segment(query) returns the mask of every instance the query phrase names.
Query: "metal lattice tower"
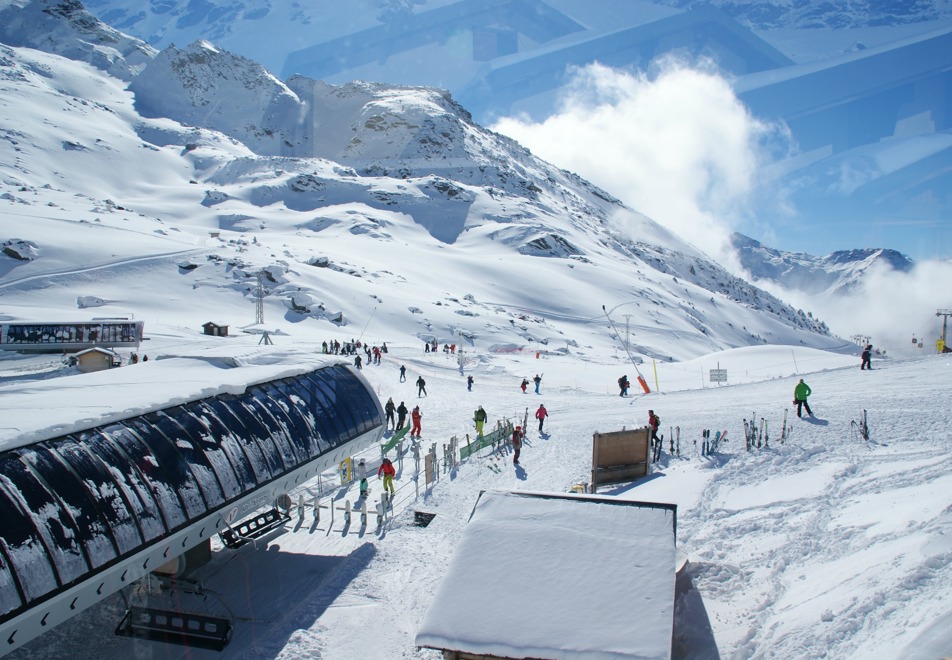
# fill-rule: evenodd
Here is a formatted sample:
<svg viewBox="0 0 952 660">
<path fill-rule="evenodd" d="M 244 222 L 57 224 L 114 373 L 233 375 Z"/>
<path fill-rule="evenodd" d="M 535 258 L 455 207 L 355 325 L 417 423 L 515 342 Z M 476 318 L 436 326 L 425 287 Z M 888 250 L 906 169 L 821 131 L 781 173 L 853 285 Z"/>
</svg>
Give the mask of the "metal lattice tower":
<svg viewBox="0 0 952 660">
<path fill-rule="evenodd" d="M 952 309 L 940 309 L 936 311 L 936 316 L 943 316 L 943 321 L 941 339 L 944 342 L 946 342 L 947 325 L 948 318 L 952 313 Z"/>
<path fill-rule="evenodd" d="M 265 273 L 262 271 L 257 274 L 256 303 L 256 317 L 255 324 L 264 324 L 264 299 L 265 295 L 264 284 Z"/>
</svg>

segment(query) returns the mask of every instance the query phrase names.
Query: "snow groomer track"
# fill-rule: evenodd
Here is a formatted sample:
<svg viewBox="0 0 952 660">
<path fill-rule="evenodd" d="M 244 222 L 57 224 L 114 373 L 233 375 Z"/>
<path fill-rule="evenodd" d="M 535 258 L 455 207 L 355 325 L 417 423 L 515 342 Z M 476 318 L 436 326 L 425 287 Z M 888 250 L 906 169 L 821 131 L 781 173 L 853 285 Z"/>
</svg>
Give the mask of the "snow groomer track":
<svg viewBox="0 0 952 660">
<path fill-rule="evenodd" d="M 0 655 L 7 653 L 176 558 L 339 461 L 378 442 L 383 431 L 383 409 L 367 381 L 349 366 L 315 356 L 290 353 L 246 358 L 203 357 L 156 360 L 93 374 L 67 376 L 0 391 L 0 514 Z"/>
</svg>

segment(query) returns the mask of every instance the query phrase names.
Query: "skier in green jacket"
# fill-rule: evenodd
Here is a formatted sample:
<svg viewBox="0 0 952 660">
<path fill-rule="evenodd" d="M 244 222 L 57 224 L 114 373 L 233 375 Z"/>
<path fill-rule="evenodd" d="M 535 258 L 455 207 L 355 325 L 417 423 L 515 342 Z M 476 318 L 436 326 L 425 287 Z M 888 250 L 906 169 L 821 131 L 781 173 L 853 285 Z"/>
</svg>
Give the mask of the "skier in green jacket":
<svg viewBox="0 0 952 660">
<path fill-rule="evenodd" d="M 797 408 L 797 416 L 801 418 L 801 409 L 805 408 L 808 415 L 813 416 L 812 412 L 807 402 L 807 398 L 812 394 L 811 388 L 801 378 L 795 388 L 794 397 L 794 404 Z"/>
<path fill-rule="evenodd" d="M 480 405 L 474 413 L 474 420 L 478 438 L 483 436 L 483 427 L 487 419 L 487 413 Z"/>
</svg>

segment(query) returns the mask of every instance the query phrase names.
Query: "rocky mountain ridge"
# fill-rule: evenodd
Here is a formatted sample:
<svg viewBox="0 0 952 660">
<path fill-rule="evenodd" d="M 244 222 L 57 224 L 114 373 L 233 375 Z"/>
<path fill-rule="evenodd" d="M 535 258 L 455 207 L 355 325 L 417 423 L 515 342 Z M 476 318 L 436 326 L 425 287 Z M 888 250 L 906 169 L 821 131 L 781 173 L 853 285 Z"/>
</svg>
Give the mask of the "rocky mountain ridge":
<svg viewBox="0 0 952 660">
<path fill-rule="evenodd" d="M 5 166 L 3 199 L 10 204 L 37 204 L 67 192 L 88 197 L 90 191 L 73 189 L 70 176 L 53 184 L 31 164 L 54 158 L 68 139 L 85 176 L 106 169 L 117 153 L 133 158 L 132 150 L 156 153 L 168 195 L 193 198 L 197 184 L 205 193 L 183 211 L 149 195 L 136 204 L 98 199 L 95 205 L 110 214 L 135 210 L 142 226 L 166 225 L 177 212 L 175 232 L 236 231 L 235 238 L 176 268 L 192 277 L 248 296 L 255 273 L 265 271 L 295 322 L 311 317 L 337 326 L 370 313 L 349 292 L 347 279 L 397 278 L 411 281 L 420 300 L 399 313 L 415 316 L 429 299 L 431 312 L 419 320 L 419 338 L 463 331 L 460 319 L 482 317 L 465 331 L 485 341 L 584 344 L 578 324 L 593 322 L 570 310 L 592 302 L 551 300 L 537 292 L 526 292 L 494 266 L 481 268 L 482 286 L 462 275 L 479 292 L 446 290 L 448 282 L 419 280 L 400 261 L 347 263 L 334 256 L 336 246 L 405 244 L 447 275 L 468 253 L 492 250 L 510 267 L 550 270 L 553 289 L 583 277 L 593 295 L 643 307 L 641 354 L 670 360 L 652 347 L 651 332 L 685 334 L 684 356 L 723 348 L 761 343 L 792 333 L 808 346 L 840 345 L 823 323 L 732 275 L 688 244 L 595 187 L 536 158 L 511 140 L 481 128 L 445 94 L 436 90 L 378 85 L 332 86 L 299 78 L 285 85 L 253 63 L 201 42 L 157 56 L 128 87 L 136 95 L 81 99 L 84 104 L 127 126 L 125 137 L 95 137 L 97 121 L 85 122 L 83 138 L 48 100 L 37 102 L 37 116 L 63 134 L 47 146 L 18 151 L 19 166 Z M 42 58 L 50 73 L 39 77 L 30 51 L 7 47 L 5 63 L 6 97 L 35 94 L 39 85 L 58 89 L 56 58 Z M 40 271 L 49 245 L 31 236 L 3 236 L 34 241 L 38 254 L 29 267 Z M 317 284 L 316 263 L 334 266 L 336 285 Z M 29 123 L 7 141 L 29 138 Z M 63 99 L 64 109 L 73 106 L 76 92 Z"/>
<path fill-rule="evenodd" d="M 819 256 L 782 251 L 764 246 L 758 241 L 735 232 L 732 236 L 732 243 L 738 255 L 741 264 L 750 274 L 755 283 L 764 280 L 776 283 L 787 289 L 798 290 L 811 294 L 850 295 L 862 286 L 864 276 L 872 269 L 884 269 L 905 273 L 910 272 L 914 266 L 913 261 L 898 251 L 886 249 L 859 249 L 835 251 L 827 255 Z"/>
</svg>

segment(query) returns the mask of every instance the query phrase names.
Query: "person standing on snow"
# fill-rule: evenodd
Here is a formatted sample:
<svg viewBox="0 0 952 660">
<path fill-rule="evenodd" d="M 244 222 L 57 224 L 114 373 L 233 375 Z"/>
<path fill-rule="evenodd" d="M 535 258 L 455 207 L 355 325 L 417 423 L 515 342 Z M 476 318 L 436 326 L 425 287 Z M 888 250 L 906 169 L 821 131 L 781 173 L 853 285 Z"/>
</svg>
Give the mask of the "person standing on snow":
<svg viewBox="0 0 952 660">
<path fill-rule="evenodd" d="M 514 452 L 513 465 L 519 465 L 519 458 L 522 444 L 523 434 L 521 426 L 515 426 L 512 436 L 512 444 Z"/>
<path fill-rule="evenodd" d="M 656 442 L 660 446 L 661 441 L 657 433 L 660 426 L 660 417 L 655 414 L 653 410 L 649 410 L 648 425 L 650 429 L 650 442 L 651 446 L 655 446 Z"/>
<path fill-rule="evenodd" d="M 406 407 L 404 402 L 402 400 L 401 403 L 397 408 L 398 420 L 397 424 L 396 429 L 399 430 L 403 428 L 405 424 L 407 415 L 409 411 Z"/>
<path fill-rule="evenodd" d="M 400 375 L 399 380 L 399 382 L 405 382 L 406 378 L 406 369 L 404 365 L 401 365 L 399 371 Z"/>
<path fill-rule="evenodd" d="M 626 374 L 618 379 L 618 383 L 620 390 L 620 396 L 624 397 L 627 395 L 630 384 Z"/>
<path fill-rule="evenodd" d="M 425 381 L 421 375 L 417 380 L 416 384 L 418 388 L 418 398 L 421 396 L 426 396 L 427 394 L 425 387 Z"/>
<path fill-rule="evenodd" d="M 535 392 L 536 394 L 540 394 L 539 390 L 542 378 L 539 374 L 536 374 L 533 380 L 535 384 Z"/>
<path fill-rule="evenodd" d="M 470 376 L 467 376 L 467 389 L 468 391 L 472 391 L 472 387 L 474 382 L 474 378 L 472 375 L 468 375 Z"/>
<path fill-rule="evenodd" d="M 539 420 L 539 433 L 542 433 L 543 429 L 543 425 L 544 421 L 549 414 L 544 406 L 541 403 L 535 414 L 535 418 Z"/>
<path fill-rule="evenodd" d="M 378 470 L 378 478 L 383 477 L 383 486 L 385 491 L 389 491 L 391 499 L 395 492 L 393 481 L 395 474 L 395 469 L 389 458 L 384 458 Z"/>
<path fill-rule="evenodd" d="M 421 423 L 422 413 L 420 410 L 419 406 L 415 406 L 411 413 L 412 426 L 410 433 L 411 438 L 413 437 L 420 438 L 421 434 Z"/>
<path fill-rule="evenodd" d="M 797 408 L 797 416 L 801 418 L 801 409 L 805 408 L 808 415 L 813 416 L 810 408 L 807 402 L 808 397 L 812 394 L 811 388 L 801 378 L 795 388 L 794 397 L 794 404 Z"/>
<path fill-rule="evenodd" d="M 387 430 L 391 429 L 391 426 L 395 430 L 396 427 L 394 418 L 395 406 L 391 396 L 385 405 L 385 409 L 387 425 Z"/>
<path fill-rule="evenodd" d="M 483 426 L 487 419 L 487 414 L 481 405 L 480 405 L 474 413 L 474 419 L 476 431 L 478 437 L 483 437 Z"/>
<path fill-rule="evenodd" d="M 862 357 L 861 370 L 867 369 L 871 370 L 871 355 L 872 345 L 868 344 L 862 353 Z"/>
<path fill-rule="evenodd" d="M 529 382 L 528 380 L 524 378 L 521 383 L 520 387 L 524 394 L 525 393 L 526 393 Z"/>
</svg>

